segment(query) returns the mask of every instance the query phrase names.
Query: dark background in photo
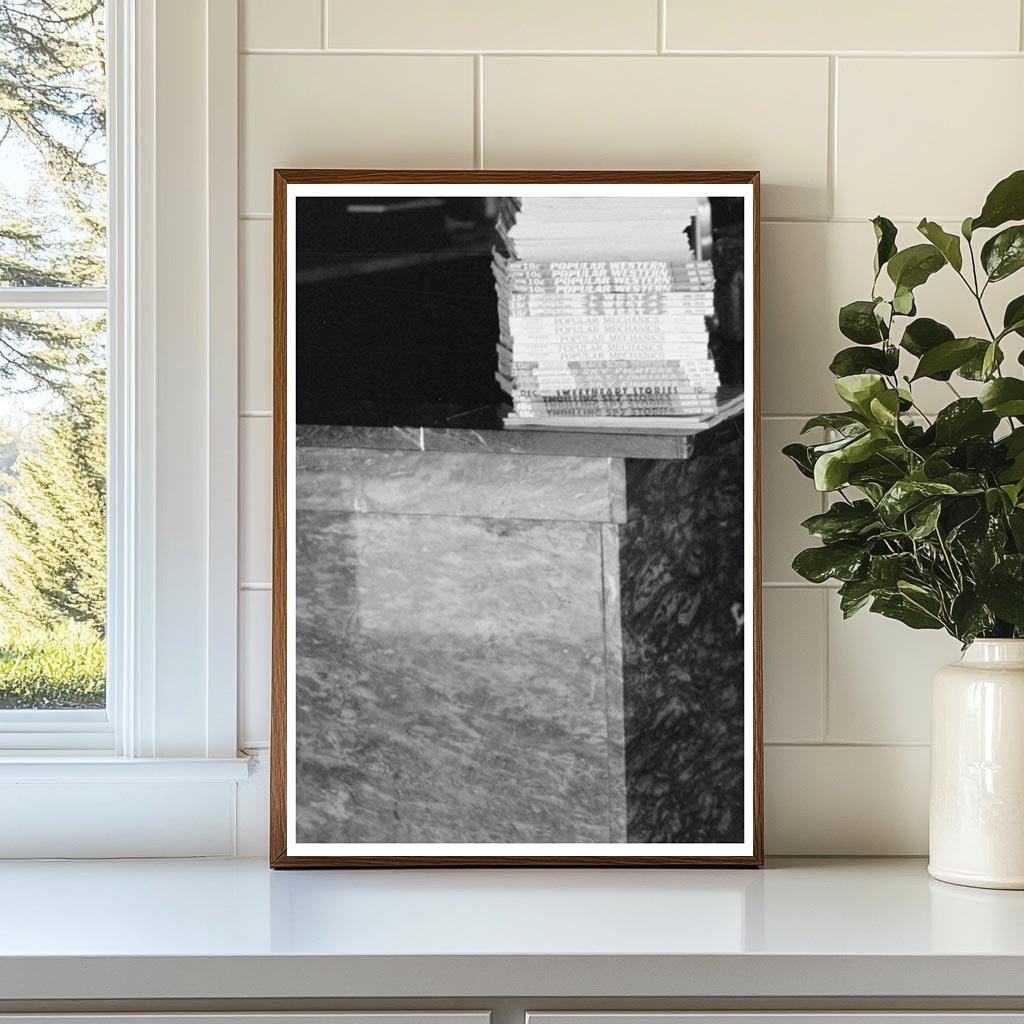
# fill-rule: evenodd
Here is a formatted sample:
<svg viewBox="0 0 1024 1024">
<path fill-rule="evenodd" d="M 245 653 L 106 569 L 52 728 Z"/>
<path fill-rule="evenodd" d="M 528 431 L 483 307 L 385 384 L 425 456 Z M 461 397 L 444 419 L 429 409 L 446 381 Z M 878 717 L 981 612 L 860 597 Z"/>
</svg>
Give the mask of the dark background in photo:
<svg viewBox="0 0 1024 1024">
<path fill-rule="evenodd" d="M 300 197 L 296 201 L 296 417 L 298 423 L 380 426 L 500 428 L 508 400 L 494 379 L 498 316 L 491 262 L 497 201 L 494 197 L 426 197 L 400 198 Z M 743 386 L 743 199 L 711 198 L 716 317 L 710 324 L 710 347 L 723 387 Z"/>
</svg>

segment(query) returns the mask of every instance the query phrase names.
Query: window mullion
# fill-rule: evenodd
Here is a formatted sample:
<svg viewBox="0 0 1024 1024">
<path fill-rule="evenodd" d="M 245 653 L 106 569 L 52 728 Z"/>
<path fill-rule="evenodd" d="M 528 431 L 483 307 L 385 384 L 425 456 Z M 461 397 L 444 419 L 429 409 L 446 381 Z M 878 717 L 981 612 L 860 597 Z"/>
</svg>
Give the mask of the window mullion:
<svg viewBox="0 0 1024 1024">
<path fill-rule="evenodd" d="M 33 288 L 0 287 L 0 308 L 33 309 L 106 309 L 108 304 L 108 291 L 107 287 L 87 288 L 65 287 Z"/>
</svg>

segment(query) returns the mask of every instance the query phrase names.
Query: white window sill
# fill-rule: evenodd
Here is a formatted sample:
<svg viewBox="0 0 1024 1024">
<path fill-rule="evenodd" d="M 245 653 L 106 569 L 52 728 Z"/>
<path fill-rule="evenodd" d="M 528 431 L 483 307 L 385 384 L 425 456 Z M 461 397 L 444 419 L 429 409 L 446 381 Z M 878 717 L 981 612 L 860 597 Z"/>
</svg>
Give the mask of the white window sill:
<svg viewBox="0 0 1024 1024">
<path fill-rule="evenodd" d="M 0 756 L 0 783 L 45 782 L 210 782 L 243 782 L 249 776 L 251 759 L 247 757 L 225 758 L 130 758 L 107 755 L 91 755 L 78 750 L 63 754 L 8 754 Z"/>
</svg>

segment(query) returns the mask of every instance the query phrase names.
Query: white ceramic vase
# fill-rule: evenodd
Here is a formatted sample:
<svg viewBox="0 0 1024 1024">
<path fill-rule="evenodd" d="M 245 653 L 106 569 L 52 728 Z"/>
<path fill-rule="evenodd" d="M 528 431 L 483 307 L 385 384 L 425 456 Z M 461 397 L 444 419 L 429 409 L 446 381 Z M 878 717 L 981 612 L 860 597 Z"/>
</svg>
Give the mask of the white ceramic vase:
<svg viewBox="0 0 1024 1024">
<path fill-rule="evenodd" d="M 967 649 L 959 662 L 939 670 L 933 684 L 929 861 L 929 874 L 942 881 L 987 888 L 1024 889 L 1024 640 L 977 640 Z"/>
</svg>

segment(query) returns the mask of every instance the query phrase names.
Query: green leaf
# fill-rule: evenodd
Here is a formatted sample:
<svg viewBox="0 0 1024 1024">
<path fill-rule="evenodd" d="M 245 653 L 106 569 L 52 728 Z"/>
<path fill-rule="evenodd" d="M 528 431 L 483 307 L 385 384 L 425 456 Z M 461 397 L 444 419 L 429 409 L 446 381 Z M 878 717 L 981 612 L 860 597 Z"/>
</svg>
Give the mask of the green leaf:
<svg viewBox="0 0 1024 1024">
<path fill-rule="evenodd" d="M 942 509 L 941 501 L 935 500 L 923 504 L 914 509 L 910 516 L 913 526 L 908 532 L 909 536 L 915 540 L 923 540 L 935 531 Z"/>
<path fill-rule="evenodd" d="M 953 470 L 933 482 L 951 487 L 957 493 L 961 495 L 981 494 L 986 486 L 986 478 L 982 473 L 971 471 L 965 471 Z"/>
<path fill-rule="evenodd" d="M 921 317 L 906 326 L 900 345 L 914 356 L 921 357 L 928 351 L 942 343 L 954 339 L 955 335 L 948 327 L 930 318 Z"/>
<path fill-rule="evenodd" d="M 899 426 L 900 396 L 897 390 L 888 390 L 872 399 L 869 405 L 869 409 L 874 420 L 887 430 L 894 430 Z"/>
<path fill-rule="evenodd" d="M 987 510 L 990 515 L 997 512 L 1003 508 L 1007 497 L 1001 489 L 997 488 L 987 488 L 984 495 Z"/>
<path fill-rule="evenodd" d="M 942 343 L 924 353 L 913 376 L 913 380 L 924 378 L 942 379 L 939 374 L 957 369 L 974 356 L 983 357 L 987 343 L 978 338 L 956 338 Z"/>
<path fill-rule="evenodd" d="M 957 488 L 949 484 L 932 481 L 917 481 L 909 479 L 901 479 L 892 484 L 883 496 L 877 507 L 878 514 L 890 525 L 897 525 L 900 517 L 928 499 L 942 495 L 958 493 Z"/>
<path fill-rule="evenodd" d="M 1016 225 L 1006 229 L 988 240 L 983 247 L 981 253 L 981 262 L 990 281 L 998 281 L 1006 278 L 1024 266 L 1024 226 Z"/>
<path fill-rule="evenodd" d="M 912 316 L 916 313 L 916 309 L 913 292 L 908 288 L 902 285 L 896 288 L 892 302 L 892 308 L 895 313 L 904 316 Z"/>
<path fill-rule="evenodd" d="M 993 341 L 986 348 L 982 361 L 981 371 L 983 379 L 990 379 L 995 369 L 999 364 L 1001 354 L 998 342 Z"/>
<path fill-rule="evenodd" d="M 1012 459 L 1011 464 L 1000 469 L 998 479 L 1001 484 L 1015 484 L 1020 485 L 1024 480 L 1024 451 L 1013 451 L 1015 445 L 1006 444 L 1007 441 L 1015 440 L 1012 434 L 1011 437 L 1004 439 L 1004 449 L 1006 456 Z M 1013 502 L 1017 503 L 1017 496 L 1012 489 L 1006 491 Z M 1014 434 L 1024 432 L 1020 427 Z M 1024 545 L 1020 548 L 1024 552 Z"/>
<path fill-rule="evenodd" d="M 957 444 L 954 458 L 958 468 L 980 472 L 997 471 L 1003 464 L 1006 454 L 1002 448 L 994 443 L 992 437 L 980 433 L 976 436 L 966 437 Z M 986 416 L 992 416 L 998 423 L 998 417 L 986 412 Z"/>
<path fill-rule="evenodd" d="M 887 270 L 889 277 L 897 287 L 912 290 L 927 281 L 930 276 L 946 265 L 946 259 L 932 244 L 919 244 L 899 251 L 888 261 Z"/>
<path fill-rule="evenodd" d="M 813 479 L 814 473 L 813 462 L 810 456 L 810 450 L 808 446 L 797 443 L 792 443 L 785 446 L 781 451 L 784 456 L 790 459 L 804 476 Z"/>
<path fill-rule="evenodd" d="M 886 617 L 897 620 L 914 629 L 939 629 L 944 628 L 942 622 L 936 617 L 914 606 L 902 596 L 889 596 L 885 595 L 876 597 L 872 603 L 871 610 Z"/>
<path fill-rule="evenodd" d="M 973 232 L 979 228 L 995 228 L 1008 221 L 1024 219 L 1024 170 L 1017 170 L 994 186 L 986 198 L 981 213 L 970 221 L 969 231 Z"/>
<path fill-rule="evenodd" d="M 876 505 L 884 493 L 885 487 L 878 483 L 866 479 L 853 479 L 861 474 L 853 474 L 851 478 L 851 486 L 856 486 L 867 499 Z"/>
<path fill-rule="evenodd" d="M 1018 378 L 1006 377 L 993 381 L 984 389 L 979 397 L 983 408 L 1001 418 L 1024 415 L 1024 381 Z"/>
<path fill-rule="evenodd" d="M 904 478 L 907 472 L 907 467 L 903 464 L 907 461 L 908 453 L 902 446 L 890 445 L 879 450 L 881 457 L 870 461 L 856 468 L 856 472 L 851 475 L 851 482 L 859 484 L 867 480 L 884 483 L 887 488 L 893 483 Z"/>
<path fill-rule="evenodd" d="M 849 464 L 843 456 L 842 451 L 827 452 L 815 461 L 813 475 L 816 489 L 824 492 L 836 490 L 844 485 L 849 477 Z"/>
<path fill-rule="evenodd" d="M 871 532 L 879 528 L 878 520 L 870 503 L 866 501 L 857 501 L 853 503 L 836 502 L 825 512 L 808 518 L 801 524 L 807 531 L 821 539 L 826 544 L 841 540 L 849 539 L 867 532 Z"/>
<path fill-rule="evenodd" d="M 868 577 L 876 586 L 895 591 L 899 581 L 909 572 L 913 562 L 913 557 L 908 552 L 878 555 L 872 558 L 869 566 Z"/>
<path fill-rule="evenodd" d="M 1018 551 L 1024 551 L 1024 509 L 1017 507 L 1007 513 L 1007 520 Z M 1019 502 L 1019 493 L 1017 499 Z"/>
<path fill-rule="evenodd" d="M 938 223 L 922 219 L 918 226 L 918 230 L 929 240 L 942 255 L 946 261 L 958 271 L 962 270 L 962 257 L 959 238 L 953 234 L 947 233 Z"/>
<path fill-rule="evenodd" d="M 1022 492 L 1024 492 L 1024 456 L 1018 456 L 1014 463 L 1009 470 L 999 476 L 999 481 L 1001 485 L 1001 489 L 1006 496 L 1011 505 L 1018 506 L 1022 504 Z M 1019 543 L 1020 550 L 1024 551 L 1024 543 Z M 1018 542 L 1024 542 L 1024 536 L 1018 538 Z"/>
<path fill-rule="evenodd" d="M 897 251 L 895 241 L 897 234 L 897 228 L 892 222 L 880 215 L 872 219 L 876 240 L 876 250 L 874 264 L 874 269 L 876 280 L 882 268 Z"/>
<path fill-rule="evenodd" d="M 851 580 L 857 576 L 866 559 L 866 555 L 859 545 L 846 541 L 803 550 L 793 560 L 792 567 L 802 577 L 818 584 L 830 578 L 841 580 Z"/>
<path fill-rule="evenodd" d="M 812 463 L 824 453 L 835 452 L 847 447 L 853 438 L 859 436 L 867 431 L 861 430 L 857 434 L 851 435 L 844 435 L 835 440 L 813 445 L 809 448 Z"/>
<path fill-rule="evenodd" d="M 1005 559 L 1007 554 L 1007 534 L 1002 516 L 990 516 L 985 509 L 984 502 L 971 497 L 954 502 L 953 516 L 961 515 L 959 506 L 972 507 L 974 511 L 971 516 L 948 532 L 947 537 L 950 543 L 961 549 L 976 578 L 992 573 L 993 569 Z"/>
<path fill-rule="evenodd" d="M 946 459 L 956 452 L 954 448 L 939 448 L 927 457 L 922 464 L 912 471 L 911 478 L 918 480 L 927 480 L 940 479 L 953 471 L 953 467 Z"/>
<path fill-rule="evenodd" d="M 844 433 L 855 428 L 862 428 L 866 426 L 860 418 L 848 413 L 827 413 L 813 417 L 806 422 L 801 431 L 802 435 L 815 428 L 824 428 L 837 430 Z M 855 430 L 859 433 L 860 429 Z"/>
<path fill-rule="evenodd" d="M 982 382 L 989 380 L 995 368 L 1003 362 L 1004 354 L 998 345 L 992 354 L 993 370 L 986 373 L 984 368 L 985 364 L 985 358 L 989 353 L 989 348 L 987 344 L 985 351 L 973 356 L 964 362 L 956 372 L 963 379 Z"/>
<path fill-rule="evenodd" d="M 943 604 L 935 589 L 922 583 L 909 580 L 899 580 L 898 585 L 898 592 L 905 602 L 919 611 L 941 622 Z"/>
<path fill-rule="evenodd" d="M 840 606 L 844 619 L 849 618 L 864 606 L 870 598 L 879 593 L 877 584 L 869 580 L 854 580 L 844 583 L 838 590 L 840 597 Z"/>
<path fill-rule="evenodd" d="M 972 225 L 973 218 L 968 217 L 963 220 L 961 227 L 961 232 L 964 238 L 969 241 L 971 240 L 973 232 Z"/>
<path fill-rule="evenodd" d="M 857 412 L 864 414 L 872 399 L 887 389 L 882 377 L 876 374 L 856 374 L 840 378 L 835 383 L 836 390 L 840 398 L 848 404 Z"/>
<path fill-rule="evenodd" d="M 1024 451 L 1024 427 L 1016 427 L 1003 439 L 1002 443 L 1009 455 L 1014 456 Z"/>
<path fill-rule="evenodd" d="M 862 434 L 849 443 L 842 451 L 844 460 L 851 466 L 868 459 L 876 452 L 883 448 L 889 443 L 887 438 L 883 435 L 867 432 Z M 895 393 L 890 390 L 886 395 Z"/>
<path fill-rule="evenodd" d="M 874 370 L 891 376 L 897 371 L 899 363 L 899 350 L 894 346 L 886 346 L 882 349 L 862 347 L 851 347 L 840 350 L 832 360 L 829 369 L 837 377 L 859 374 L 869 370 Z"/>
<path fill-rule="evenodd" d="M 978 436 L 990 437 L 998 424 L 998 417 L 985 411 L 980 401 L 975 398 L 963 398 L 953 402 L 941 410 L 935 417 L 934 425 L 936 441 L 941 445 L 952 445 L 967 438 Z"/>
<path fill-rule="evenodd" d="M 838 323 L 840 332 L 848 339 L 858 344 L 865 345 L 875 344 L 886 339 L 884 327 L 875 316 L 876 300 L 857 300 L 840 308 Z"/>
<path fill-rule="evenodd" d="M 966 644 L 992 630 L 995 625 L 993 615 L 977 595 L 971 592 L 964 592 L 957 595 L 952 604 L 950 616 L 956 629 L 957 638 Z"/>
<path fill-rule="evenodd" d="M 997 617 L 1019 628 L 1024 630 L 1024 586 L 1019 579 L 1012 579 L 1001 576 L 996 576 L 979 584 L 977 588 L 978 595 Z"/>
<path fill-rule="evenodd" d="M 1024 336 L 1024 294 L 1010 301 L 1007 306 L 1004 312 L 1003 320 L 1004 334 L 1013 331 L 1019 335 Z"/>
</svg>

